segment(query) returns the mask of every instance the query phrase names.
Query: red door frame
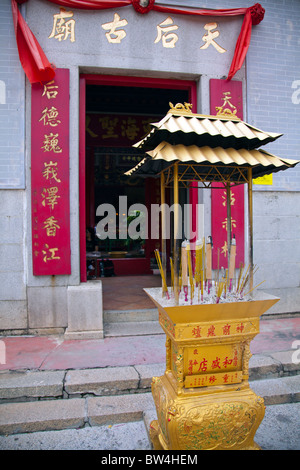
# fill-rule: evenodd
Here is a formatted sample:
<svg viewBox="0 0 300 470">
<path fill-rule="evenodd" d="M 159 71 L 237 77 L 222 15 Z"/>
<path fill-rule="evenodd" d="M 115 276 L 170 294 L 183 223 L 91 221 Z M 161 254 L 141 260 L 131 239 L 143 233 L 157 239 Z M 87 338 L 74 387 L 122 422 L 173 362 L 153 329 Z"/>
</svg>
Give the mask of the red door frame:
<svg viewBox="0 0 300 470">
<path fill-rule="evenodd" d="M 163 88 L 187 90 L 189 93 L 189 100 L 193 105 L 193 113 L 197 112 L 197 93 L 196 82 L 184 80 L 150 78 L 144 77 L 120 76 L 85 74 L 80 75 L 79 89 L 80 93 L 79 100 L 79 197 L 80 257 L 80 274 L 81 282 L 87 282 L 86 261 L 86 182 L 85 175 L 86 171 L 85 138 L 86 102 L 86 85 L 107 85 L 139 87 Z M 197 193 L 197 188 L 190 188 L 190 199 L 192 202 L 192 227 L 195 227 L 196 213 L 196 205 L 198 201 Z"/>
</svg>

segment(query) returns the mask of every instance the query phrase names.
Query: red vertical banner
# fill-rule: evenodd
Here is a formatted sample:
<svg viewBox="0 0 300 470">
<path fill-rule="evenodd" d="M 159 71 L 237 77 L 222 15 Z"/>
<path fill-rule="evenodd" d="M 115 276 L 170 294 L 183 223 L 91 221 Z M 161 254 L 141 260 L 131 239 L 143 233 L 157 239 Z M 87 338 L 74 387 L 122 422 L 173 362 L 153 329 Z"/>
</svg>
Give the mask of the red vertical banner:
<svg viewBox="0 0 300 470">
<path fill-rule="evenodd" d="M 214 270 L 220 267 L 228 268 L 228 253 L 227 230 L 231 222 L 231 234 L 236 238 L 236 267 L 239 267 L 240 263 L 244 263 L 244 185 L 234 186 L 231 189 L 231 221 L 227 221 L 227 200 L 226 187 L 221 183 L 214 183 L 215 189 L 211 193 L 211 221 L 213 245 L 212 266 Z M 242 85 L 242 81 L 230 81 L 215 79 L 210 79 L 210 111 L 211 115 L 215 115 L 218 111 L 229 112 L 243 120 L 243 108 Z"/>
<path fill-rule="evenodd" d="M 71 273 L 69 181 L 69 69 L 56 69 L 55 79 L 43 84 L 33 84 L 31 95 L 31 191 L 32 213 L 32 243 L 33 275 L 65 275 Z"/>
</svg>

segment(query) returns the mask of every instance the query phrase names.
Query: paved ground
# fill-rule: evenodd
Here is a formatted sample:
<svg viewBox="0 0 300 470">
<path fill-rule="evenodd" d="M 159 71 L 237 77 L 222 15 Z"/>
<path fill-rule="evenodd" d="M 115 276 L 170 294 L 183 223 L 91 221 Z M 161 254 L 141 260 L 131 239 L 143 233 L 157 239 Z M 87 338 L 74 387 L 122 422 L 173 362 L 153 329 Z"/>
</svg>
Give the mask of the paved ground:
<svg viewBox="0 0 300 470">
<path fill-rule="evenodd" d="M 91 340 L 65 340 L 63 336 L 32 336 L 4 337 L 0 339 L 5 343 L 6 353 L 6 359 L 5 364 L 0 364 L 0 370 L 35 369 L 39 370 L 80 369 L 86 368 L 124 366 L 129 365 L 161 363 L 165 361 L 165 336 L 157 326 L 157 322 L 146 322 L 145 327 L 147 331 L 140 335 L 131 336 L 130 331 L 137 325 L 133 322 L 126 325 L 119 323 L 117 327 L 121 330 L 118 334 L 123 336 L 114 336 Z M 260 332 L 251 343 L 251 354 L 290 350 L 298 339 L 300 342 L 300 316 L 288 318 L 260 320 Z M 154 328 L 155 334 L 151 334 L 151 328 Z"/>
<path fill-rule="evenodd" d="M 144 421 L 136 421 L 138 422 L 120 423 L 113 425 L 106 425 L 94 427 L 87 427 L 80 429 L 70 429 L 58 431 L 50 431 L 20 434 L 7 436 L 0 436 L 0 450 L 107 450 L 111 451 L 134 450 L 150 451 L 151 449 Z M 300 408 L 300 403 L 294 404 L 287 404 L 267 406 L 265 417 L 258 430 L 255 437 L 255 441 L 261 446 L 262 450 L 300 450 L 300 430 L 299 426 Z"/>
</svg>

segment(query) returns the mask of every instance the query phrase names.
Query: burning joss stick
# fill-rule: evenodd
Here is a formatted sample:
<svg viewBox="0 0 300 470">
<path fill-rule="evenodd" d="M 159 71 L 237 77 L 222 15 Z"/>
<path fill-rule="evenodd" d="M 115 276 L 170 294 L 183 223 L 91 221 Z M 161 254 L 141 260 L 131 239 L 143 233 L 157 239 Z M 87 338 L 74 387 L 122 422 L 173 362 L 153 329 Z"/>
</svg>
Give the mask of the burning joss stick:
<svg viewBox="0 0 300 470">
<path fill-rule="evenodd" d="M 156 248 L 155 253 L 155 254 L 157 262 L 160 272 L 162 280 L 163 286 L 163 293 L 166 293 L 167 300 L 168 299 L 170 298 L 169 295 L 167 286 L 166 281 L 164 274 L 160 257 L 159 252 Z"/>
<path fill-rule="evenodd" d="M 173 293 L 174 295 L 174 270 L 173 261 L 171 257 L 170 256 L 170 261 L 171 277 L 171 284 Z"/>
<path fill-rule="evenodd" d="M 210 235 L 208 238 L 206 249 L 206 278 L 208 282 L 208 295 L 210 292 L 211 283 L 212 275 L 212 238 Z"/>
<path fill-rule="evenodd" d="M 229 261 L 229 292 L 231 292 L 232 286 L 232 280 L 234 277 L 235 266 L 236 248 L 236 241 L 234 236 L 231 242 L 230 258 Z"/>
<path fill-rule="evenodd" d="M 192 266 L 191 253 L 190 244 L 187 244 L 187 248 L 186 246 L 187 251 L 188 265 L 189 278 L 191 290 L 191 305 L 194 294 L 194 281 L 193 277 Z"/>
<path fill-rule="evenodd" d="M 236 292 L 240 291 L 239 290 L 240 282 L 242 274 L 244 267 L 243 263 L 240 263 L 240 270 L 238 279 L 236 288 Z"/>
<path fill-rule="evenodd" d="M 196 256 L 195 275 L 196 287 L 198 287 L 198 301 L 199 303 L 199 298 L 201 282 L 202 272 L 202 260 L 203 242 L 202 244 L 200 240 L 197 240 L 196 243 Z"/>
<path fill-rule="evenodd" d="M 243 291 L 248 281 L 249 276 L 248 273 L 250 266 L 250 264 L 249 264 L 246 271 L 245 275 L 244 275 L 242 280 L 238 289 L 238 293 L 241 294 L 242 294 Z"/>
<path fill-rule="evenodd" d="M 185 296 L 185 301 L 188 301 L 188 271 L 187 252 L 187 243 L 185 240 L 183 243 L 182 241 L 181 253 L 182 273 L 182 285 Z"/>
<path fill-rule="evenodd" d="M 244 295 L 246 296 L 252 292 L 254 290 L 260 285 L 265 282 L 265 280 L 263 281 L 257 285 L 248 292 Z"/>
<path fill-rule="evenodd" d="M 228 268 L 226 271 L 225 281 L 224 288 L 224 295 L 226 299 L 227 290 L 228 280 Z"/>
<path fill-rule="evenodd" d="M 196 286 L 197 288 L 200 282 L 200 252 L 202 248 L 202 246 L 199 240 L 196 241 L 195 254 L 196 252 L 195 259 L 195 280 Z"/>
</svg>

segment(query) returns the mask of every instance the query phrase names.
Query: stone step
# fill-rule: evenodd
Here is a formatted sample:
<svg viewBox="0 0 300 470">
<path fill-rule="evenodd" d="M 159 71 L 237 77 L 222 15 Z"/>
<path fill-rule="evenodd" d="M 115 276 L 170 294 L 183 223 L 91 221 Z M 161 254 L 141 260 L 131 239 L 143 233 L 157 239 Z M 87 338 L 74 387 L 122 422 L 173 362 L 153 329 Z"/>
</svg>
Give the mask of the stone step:
<svg viewBox="0 0 300 470">
<path fill-rule="evenodd" d="M 137 322 L 142 321 L 140 322 L 151 321 L 158 321 L 158 311 L 155 307 L 154 309 L 148 309 L 122 310 L 103 310 L 103 319 L 104 323 L 132 322 Z"/>
<path fill-rule="evenodd" d="M 300 402 L 300 374 L 295 376 L 285 377 L 278 379 L 268 379 L 258 380 L 250 382 L 250 386 L 253 391 L 258 395 L 264 398 L 265 405 L 271 405 Z"/>
<path fill-rule="evenodd" d="M 118 423 L 133 422 L 143 419 L 143 413 L 154 406 L 151 392 L 142 394 L 130 394 L 119 396 L 96 397 L 50 400 L 45 400 L 34 402 L 0 404 L 0 435 L 6 435 L 44 431 L 80 428 L 87 426 L 91 426 L 112 425 Z"/>
<path fill-rule="evenodd" d="M 134 393 L 122 395 L 118 395 L 49 400 L 42 400 L 34 402 L 6 403 L 0 404 L 0 435 L 5 435 L 54 430 L 81 428 L 87 426 L 95 426 L 112 425 L 118 423 L 132 422 L 142 420 L 144 415 L 155 417 L 155 408 L 152 395 L 149 391 L 145 393 Z M 250 382 L 250 386 L 255 392 L 264 398 L 266 405 L 273 405 L 300 402 L 300 375 Z"/>
<path fill-rule="evenodd" d="M 165 363 L 158 364 L 144 364 L 120 367 L 111 367 L 84 369 L 48 371 L 44 370 L 12 371 L 0 373 L 0 403 L 27 401 L 34 401 L 46 399 L 62 399 L 82 397 L 86 395 L 103 396 L 150 391 L 151 387 L 152 377 L 164 375 Z M 290 376 L 297 376 L 300 381 L 300 365 L 292 362 L 293 350 L 265 354 L 257 354 L 252 356 L 249 363 L 249 381 L 256 381 L 266 379 L 288 378 Z"/>
<path fill-rule="evenodd" d="M 107 337 L 133 336 L 142 336 L 149 335 L 164 334 L 164 333 L 158 321 L 140 321 L 136 322 L 134 321 L 126 322 L 115 322 L 104 324 L 104 336 Z"/>
<path fill-rule="evenodd" d="M 87 424 L 82 428 L 45 431 L 4 435 L 0 435 L 0 450 L 95 450 L 99 451 L 104 450 L 109 451 L 109 455 L 105 453 L 99 455 L 99 464 L 107 464 L 109 456 L 119 456 L 111 451 L 131 451 L 130 456 L 135 457 L 134 451 L 151 451 L 152 447 L 149 438 L 149 427 L 152 420 L 157 419 L 155 408 L 144 411 L 144 419 L 138 421 L 96 426 L 91 427 Z M 300 402 L 268 406 L 266 406 L 265 416 L 255 435 L 255 442 L 264 450 L 300 450 L 299 418 Z M 136 456 L 138 462 L 142 463 L 142 458 L 147 459 L 147 464 L 151 463 L 151 454 L 138 452 Z M 120 458 L 120 464 L 129 463 L 129 457 L 124 462 L 124 452 Z M 178 464 L 178 456 L 176 453 L 174 462 Z M 186 456 L 183 455 L 183 464 L 186 464 Z"/>
</svg>

